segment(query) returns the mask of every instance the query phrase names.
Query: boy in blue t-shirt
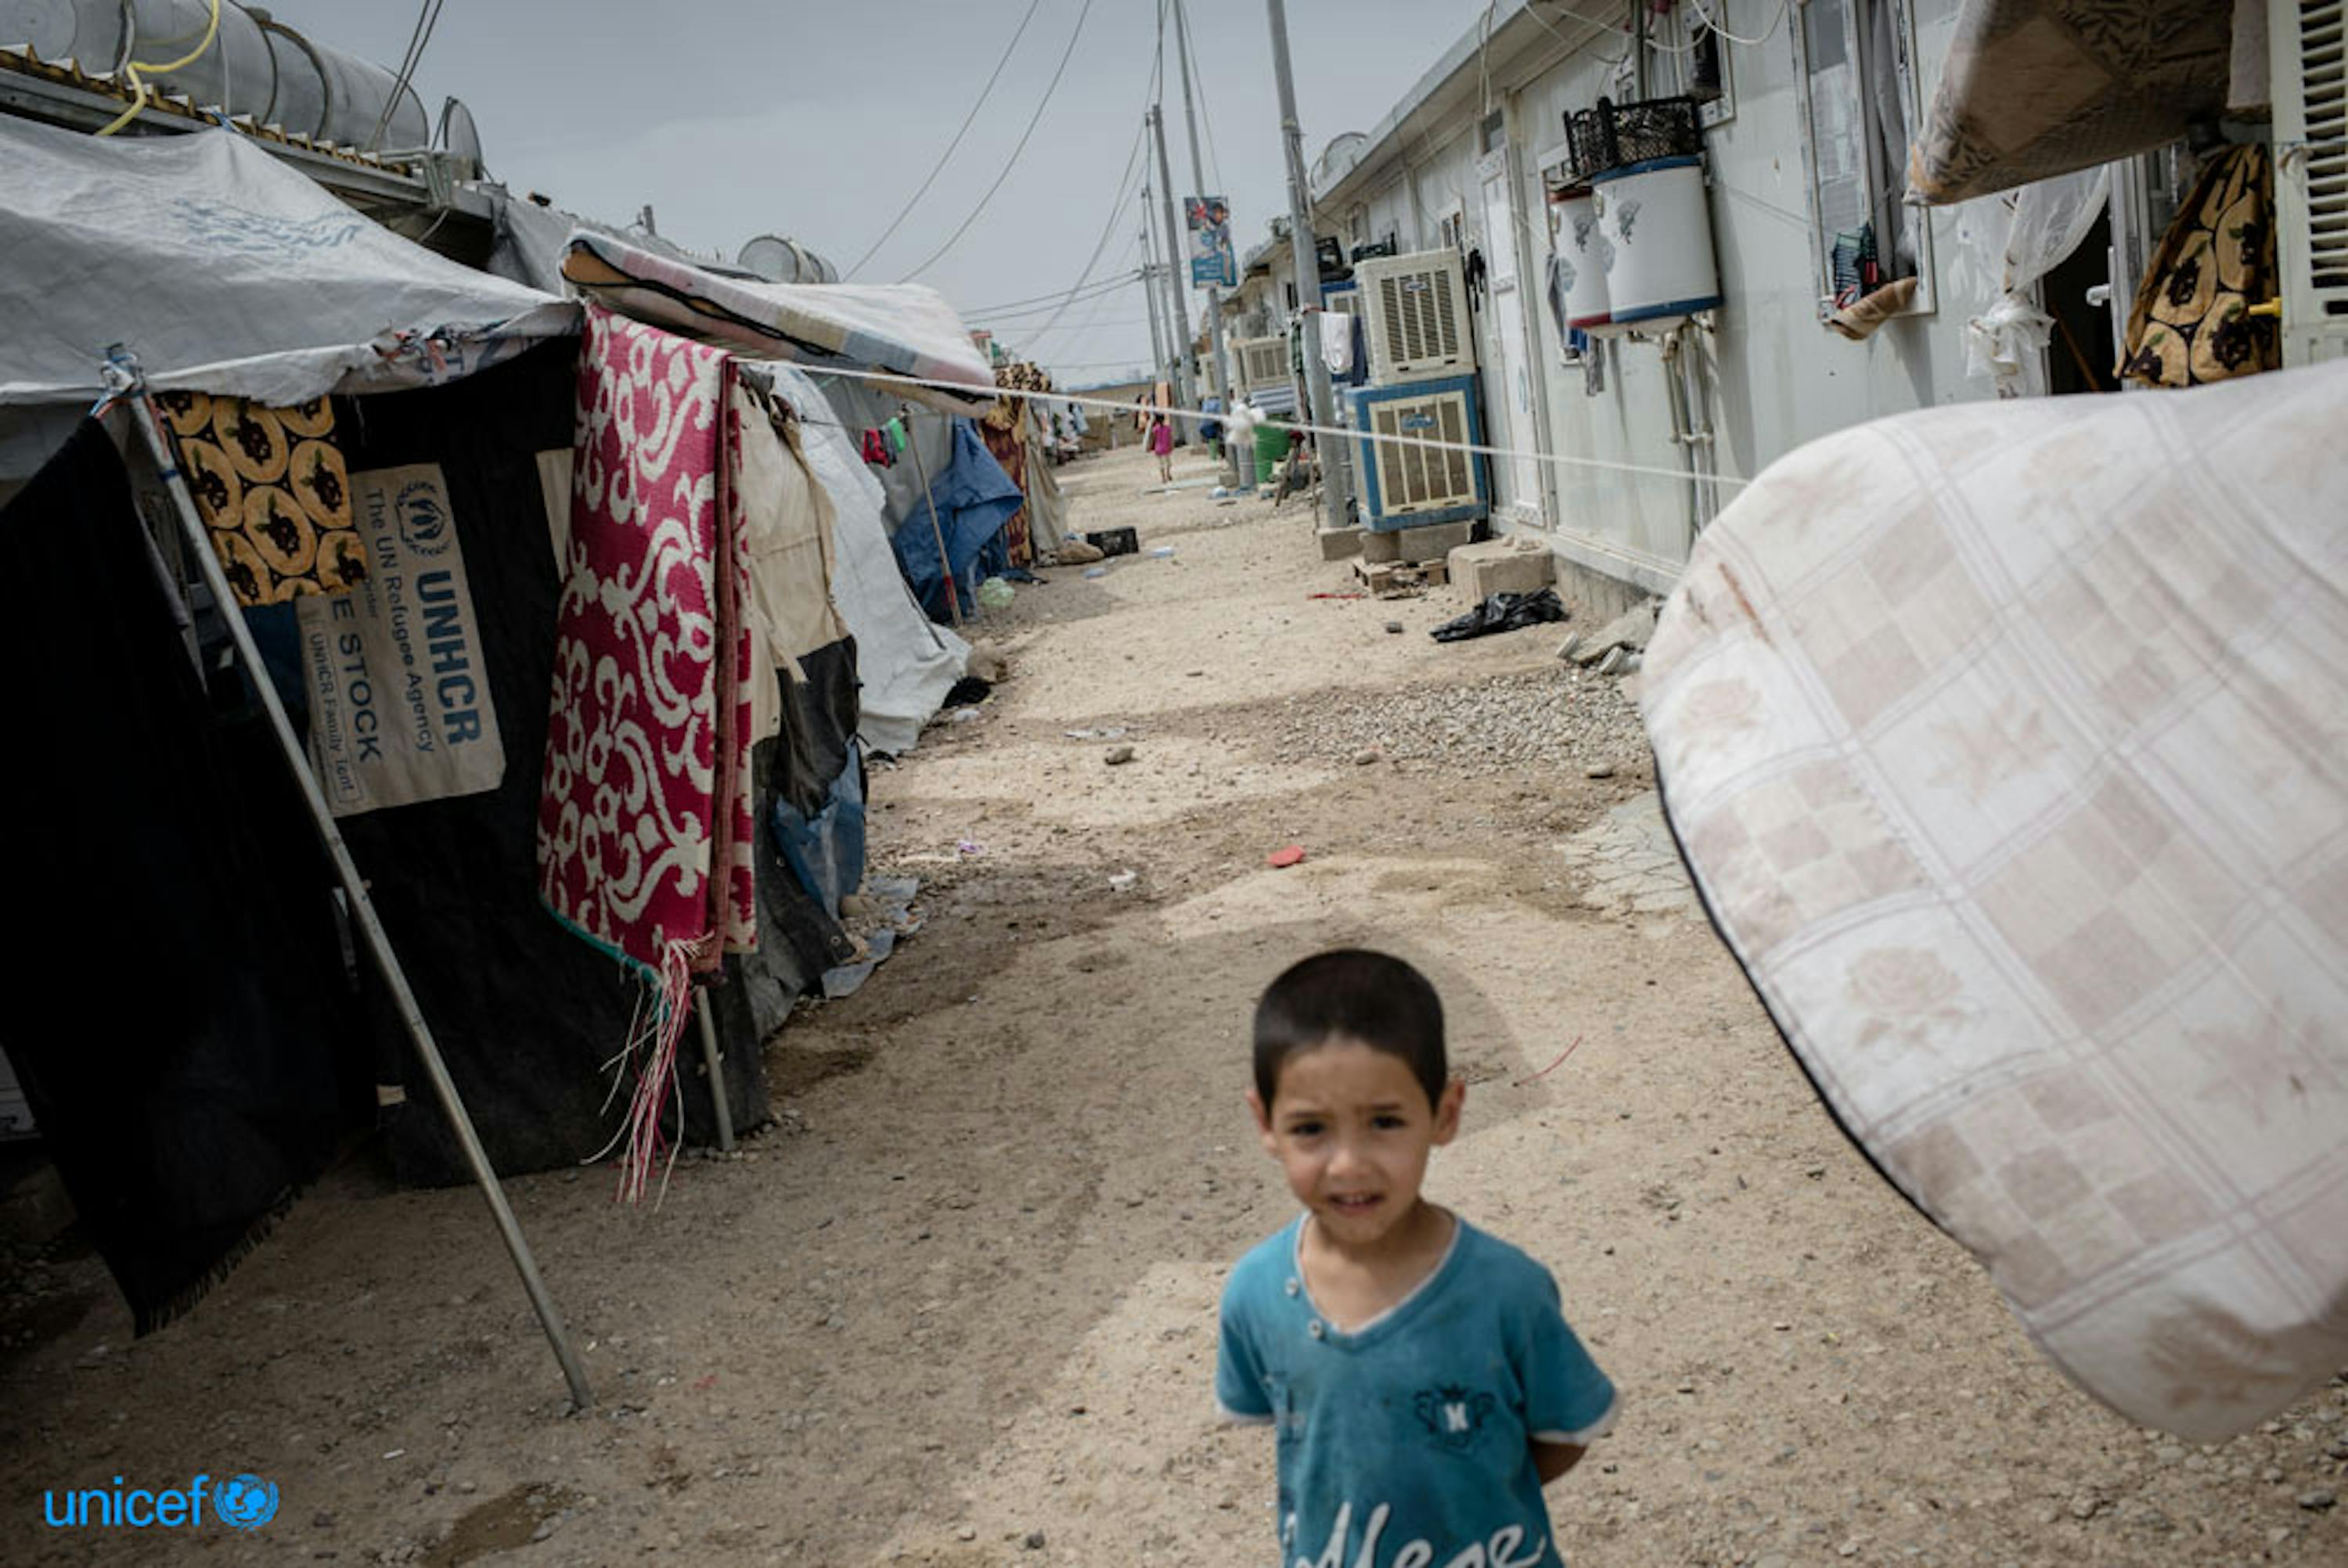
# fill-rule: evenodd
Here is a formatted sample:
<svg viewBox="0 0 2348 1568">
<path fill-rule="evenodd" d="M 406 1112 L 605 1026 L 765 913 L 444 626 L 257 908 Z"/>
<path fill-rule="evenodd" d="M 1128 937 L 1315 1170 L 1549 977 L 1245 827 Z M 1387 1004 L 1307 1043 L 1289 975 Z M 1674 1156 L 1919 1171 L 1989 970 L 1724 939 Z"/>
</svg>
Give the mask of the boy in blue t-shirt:
<svg viewBox="0 0 2348 1568">
<path fill-rule="evenodd" d="M 1239 1261 L 1223 1291 L 1216 1398 L 1229 1419 L 1276 1427 L 1280 1546 L 1283 1568 L 1520 1568 L 1560 1562 L 1541 1491 L 1612 1425 L 1617 1396 L 1564 1320 L 1552 1276 L 1525 1254 L 1424 1200 L 1419 1191 L 1431 1150 L 1457 1135 L 1465 1084 L 1448 1077 L 1440 999 L 1413 967 L 1381 953 L 1342 949 L 1301 961 L 1272 982 L 1255 1011 L 1253 1111 L 1263 1145 L 1281 1163 L 1305 1213 Z"/>
</svg>

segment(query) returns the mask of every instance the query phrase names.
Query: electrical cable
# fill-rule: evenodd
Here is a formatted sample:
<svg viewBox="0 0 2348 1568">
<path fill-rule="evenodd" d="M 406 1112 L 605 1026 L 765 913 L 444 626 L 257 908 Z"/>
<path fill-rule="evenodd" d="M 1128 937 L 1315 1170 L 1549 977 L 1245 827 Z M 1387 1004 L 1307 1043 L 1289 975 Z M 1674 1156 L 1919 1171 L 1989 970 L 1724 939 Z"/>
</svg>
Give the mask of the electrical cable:
<svg viewBox="0 0 2348 1568">
<path fill-rule="evenodd" d="M 1134 142 L 1129 151 L 1125 173 L 1121 178 L 1109 217 L 1078 281 L 1077 286 L 1081 287 L 1090 277 L 1113 233 L 1138 167 L 1146 167 L 1146 160 L 1142 159 L 1145 128 L 1138 125 Z M 1045 326 L 1056 324 L 1060 317 L 1056 312 Z M 1064 302 L 1062 312 L 1067 307 Z"/>
<path fill-rule="evenodd" d="M 893 234 L 928 190 L 961 143 L 1000 78 L 1023 35 L 1041 5 L 1041 0 L 1032 1 L 981 92 L 959 128 L 922 184 L 864 254 L 841 275 L 843 282 L 851 280 Z"/>
<path fill-rule="evenodd" d="M 184 68 L 201 58 L 211 46 L 217 36 L 221 16 L 221 0 L 211 0 L 210 20 L 197 46 L 180 58 L 165 63 L 127 62 L 123 69 L 132 84 L 131 104 L 118 118 L 94 134 L 99 137 L 111 137 L 135 119 L 151 98 L 152 90 L 142 77 L 142 71 L 162 76 Z"/>
<path fill-rule="evenodd" d="M 1011 313 L 1031 305 L 1041 305 L 1047 308 L 1070 291 L 1056 290 L 1050 292 L 978 308 L 960 309 L 964 317 L 973 317 Z"/>
<path fill-rule="evenodd" d="M 1719 38 L 1728 43 L 1748 47 L 1758 47 L 1767 43 L 1789 15 L 1792 0 L 1782 0 L 1778 10 L 1766 29 L 1756 38 L 1746 38 L 1728 32 L 1706 8 L 1702 0 L 1688 0 L 1689 5 L 1706 27 Z M 1719 0 L 1721 14 L 1725 15 L 1726 9 L 1726 0 Z"/>
<path fill-rule="evenodd" d="M 1560 15 L 1606 33 L 1623 32 L 1622 53 L 1614 56 L 1598 56 L 1601 62 L 1609 67 L 1619 67 L 1629 60 L 1634 43 L 1623 23 L 1604 22 L 1560 5 L 1559 9 Z M 1525 10 L 1540 26 L 1574 51 L 1588 47 L 1595 39 L 1571 40 L 1550 24 L 1538 8 L 1539 0 L 1529 0 Z"/>
<path fill-rule="evenodd" d="M 394 116 L 401 95 L 408 90 L 415 69 L 420 65 L 424 51 L 427 47 L 446 0 L 427 0 L 428 15 L 419 11 L 419 32 L 395 78 L 391 91 L 366 145 L 366 151 L 379 151 L 381 140 Z"/>
<path fill-rule="evenodd" d="M 1076 318 L 1051 327 L 1029 332 L 1015 332 L 1008 335 L 1027 347 L 1018 357 L 1032 359 L 1040 357 L 1033 351 L 1033 344 L 1046 334 L 1065 337 L 1065 345 L 1058 352 L 1064 354 L 1082 352 L 1083 333 L 1097 331 L 1112 331 L 1146 324 L 1147 317 L 1122 318 L 1113 321 L 1103 320 L 1104 313 L 1119 308 L 1130 308 L 1130 300 L 1113 293 L 1091 302 Z"/>
<path fill-rule="evenodd" d="M 1003 307 L 991 310 L 962 310 L 958 313 L 967 321 L 982 323 L 1034 314 L 1044 314 L 1060 308 L 1063 304 L 1117 291 L 1131 282 L 1133 273 L 1129 272 L 1092 283 L 1039 297 L 1034 302 L 1014 307 Z"/>
<path fill-rule="evenodd" d="M 1024 329 L 1015 334 L 1023 339 L 1039 336 L 1048 332 L 1076 332 L 1097 328 L 1104 329 L 1145 325 L 1146 318 L 1126 318 L 1115 321 L 1099 321 L 1095 313 L 1079 321 L 1072 322 L 1057 327 Z"/>
<path fill-rule="evenodd" d="M 1219 158 L 1212 133 L 1213 117 L 1206 95 L 1206 71 L 1200 67 L 1201 56 L 1187 22 L 1187 6 L 1177 1 L 1176 15 L 1182 38 L 1187 42 L 1194 70 L 1190 79 L 1198 96 L 1200 112 L 1205 124 L 1209 167 L 1218 193 L 1228 191 L 1220 175 Z"/>
<path fill-rule="evenodd" d="M 435 0 L 420 0 L 417 17 L 395 73 L 395 87 L 388 101 L 396 101 L 397 83 L 405 79 L 409 70 L 420 40 L 424 34 L 426 23 Z M 370 147 L 374 138 L 381 133 L 385 121 L 380 114 L 376 125 L 370 134 Z"/>
<path fill-rule="evenodd" d="M 900 282 L 911 282 L 949 252 L 979 217 L 1014 169 L 1054 95 L 1079 40 L 1095 0 L 1085 0 L 1068 44 L 1027 125 L 1004 169 L 970 213 L 939 249 L 901 278 Z"/>
</svg>

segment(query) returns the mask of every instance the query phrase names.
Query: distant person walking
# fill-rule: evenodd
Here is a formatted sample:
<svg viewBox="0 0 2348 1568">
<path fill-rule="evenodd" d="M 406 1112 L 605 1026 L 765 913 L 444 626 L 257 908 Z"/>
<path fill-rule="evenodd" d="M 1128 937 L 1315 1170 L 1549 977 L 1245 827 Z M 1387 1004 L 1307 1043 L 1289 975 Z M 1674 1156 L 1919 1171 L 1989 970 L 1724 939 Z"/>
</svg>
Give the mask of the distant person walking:
<svg viewBox="0 0 2348 1568">
<path fill-rule="evenodd" d="M 1173 435 L 1170 423 L 1162 410 L 1153 414 L 1148 437 L 1148 447 L 1158 458 L 1161 483 L 1171 484 L 1172 477 L 1170 456 L 1173 445 Z"/>
</svg>

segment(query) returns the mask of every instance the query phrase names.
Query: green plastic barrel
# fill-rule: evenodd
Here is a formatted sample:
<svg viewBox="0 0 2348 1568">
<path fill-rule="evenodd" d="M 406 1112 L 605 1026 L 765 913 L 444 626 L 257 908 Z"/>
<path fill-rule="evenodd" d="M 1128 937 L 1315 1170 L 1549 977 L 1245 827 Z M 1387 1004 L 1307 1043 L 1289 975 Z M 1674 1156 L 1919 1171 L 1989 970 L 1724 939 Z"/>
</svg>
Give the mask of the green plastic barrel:
<svg viewBox="0 0 2348 1568">
<path fill-rule="evenodd" d="M 1289 434 L 1287 427 L 1269 421 L 1257 425 L 1254 434 L 1255 477 L 1259 485 L 1272 482 L 1277 476 L 1288 452 Z"/>
</svg>

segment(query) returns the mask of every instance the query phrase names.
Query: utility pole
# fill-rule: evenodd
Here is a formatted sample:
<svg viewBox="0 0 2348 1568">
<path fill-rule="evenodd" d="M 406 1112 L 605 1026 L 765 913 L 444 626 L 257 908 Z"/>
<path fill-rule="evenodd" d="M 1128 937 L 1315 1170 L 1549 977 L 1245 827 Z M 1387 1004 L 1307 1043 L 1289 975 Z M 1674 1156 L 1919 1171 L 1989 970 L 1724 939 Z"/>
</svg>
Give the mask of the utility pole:
<svg viewBox="0 0 2348 1568">
<path fill-rule="evenodd" d="M 1320 336 L 1324 315 L 1314 237 L 1309 212 L 1310 193 L 1302 154 L 1302 134 L 1297 117 L 1283 0 L 1267 0 L 1274 67 L 1288 173 L 1292 250 L 1303 331 L 1305 375 L 1313 424 L 1328 430 L 1336 425 L 1331 375 L 1321 350 Z M 1350 526 L 1348 443 L 1326 436 L 1316 438 L 1322 475 L 1325 529 L 1339 529 Z"/>
<path fill-rule="evenodd" d="M 1183 0 L 1175 0 L 1173 5 L 1195 193 L 1201 196 L 1208 194 L 1193 97 Z M 1210 282 L 1207 293 L 1206 310 L 1209 324 L 1212 393 L 1227 417 L 1232 405 L 1228 387 L 1223 323 L 1220 309 L 1220 282 Z M 1225 445 L 1227 456 L 1231 452 L 1228 440 Z"/>
<path fill-rule="evenodd" d="M 1155 243 L 1151 213 L 1151 192 L 1145 182 L 1140 194 L 1143 221 L 1142 238 L 1144 257 L 1141 273 L 1150 327 L 1153 361 L 1152 384 L 1164 374 L 1167 360 L 1156 276 L 1156 265 L 1148 259 Z"/>
<path fill-rule="evenodd" d="M 1177 406 L 1195 409 L 1197 403 L 1189 366 L 1190 360 L 1190 338 L 1184 296 L 1187 291 L 1181 231 L 1178 223 L 1159 105 L 1153 103 L 1148 113 L 1155 145 L 1160 181 L 1159 193 L 1165 218 L 1164 240 L 1168 256 L 1169 324 L 1175 340 L 1174 379 Z"/>
</svg>

